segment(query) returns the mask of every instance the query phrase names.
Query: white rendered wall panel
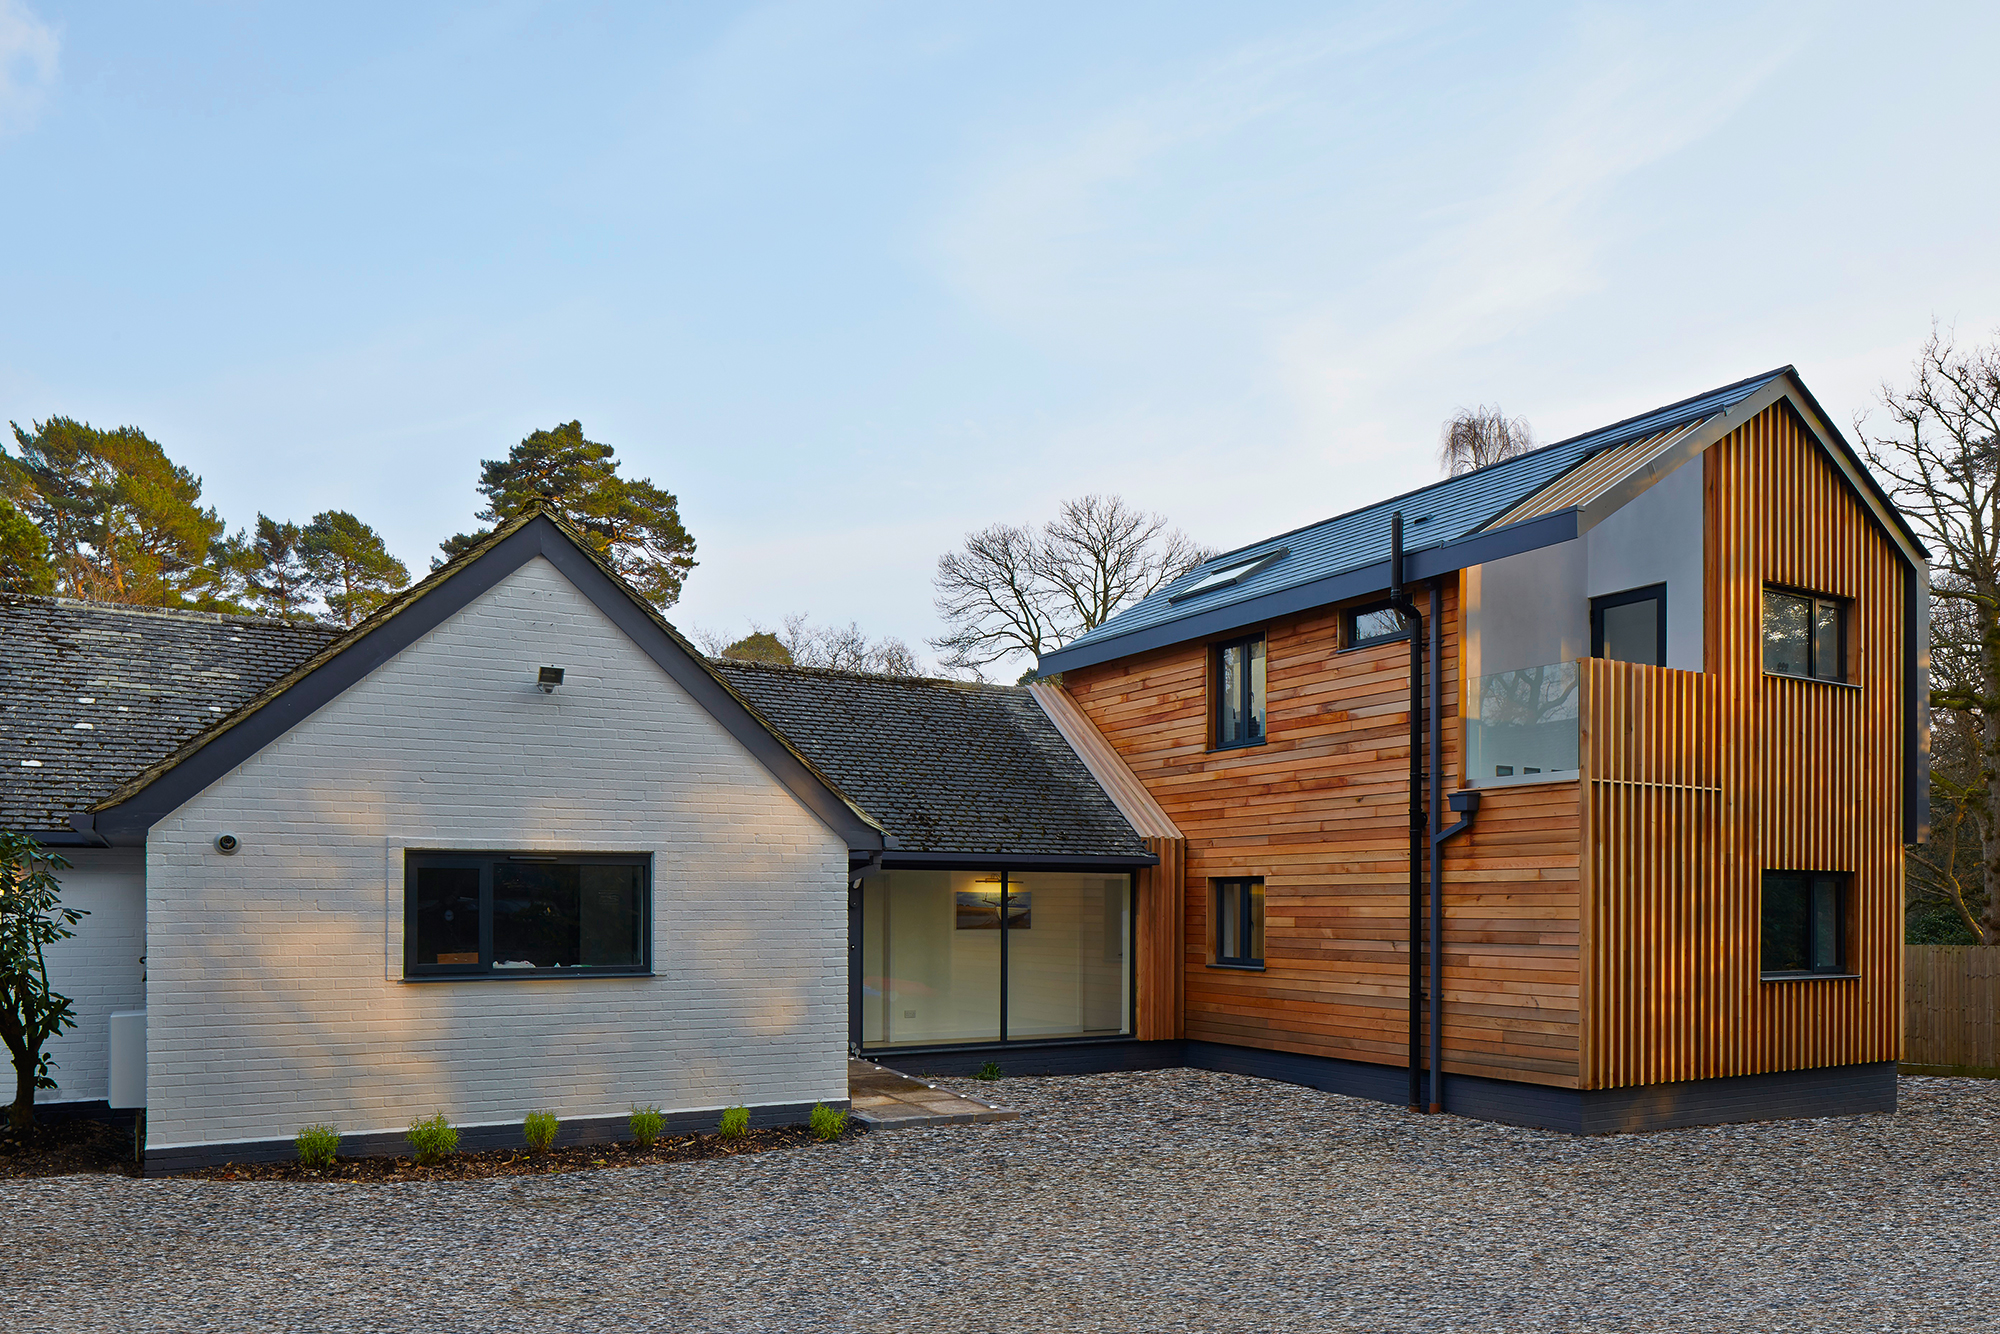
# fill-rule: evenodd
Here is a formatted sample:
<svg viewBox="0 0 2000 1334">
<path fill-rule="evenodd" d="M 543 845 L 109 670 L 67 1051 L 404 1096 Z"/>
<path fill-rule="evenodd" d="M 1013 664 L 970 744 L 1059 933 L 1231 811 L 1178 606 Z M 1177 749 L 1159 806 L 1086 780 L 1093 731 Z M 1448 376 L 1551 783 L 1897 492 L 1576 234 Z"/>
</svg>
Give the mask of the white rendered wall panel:
<svg viewBox="0 0 2000 1334">
<path fill-rule="evenodd" d="M 153 828 L 147 850 L 153 952 L 149 1025 L 149 1143 L 160 1146 L 291 1136 L 305 1122 L 329 1119 L 349 1131 L 393 1130 L 437 1109 L 466 1124 L 512 1121 L 537 1108 L 572 1117 L 621 1113 L 634 1101 L 684 1109 L 845 1097 L 845 846 L 551 565 L 537 558 Z M 638 852 L 653 856 L 653 978 L 402 983 L 402 856 L 407 848 Z M 536 666 L 563 665 L 567 679 L 552 696 L 534 688 Z M 225 858 L 211 844 L 224 831 L 242 839 L 242 851 Z"/>
<path fill-rule="evenodd" d="M 79 1025 L 48 1045 L 58 1089 L 38 1091 L 38 1102 L 102 1100 L 108 1096 L 109 1016 L 114 1011 L 142 1008 L 145 1003 L 144 966 L 145 943 L 144 854 L 138 849 L 51 848 L 70 863 L 70 869 L 57 872 L 63 904 L 89 913 L 74 928 L 74 938 L 53 944 L 45 952 L 52 988 L 73 1000 Z"/>
</svg>

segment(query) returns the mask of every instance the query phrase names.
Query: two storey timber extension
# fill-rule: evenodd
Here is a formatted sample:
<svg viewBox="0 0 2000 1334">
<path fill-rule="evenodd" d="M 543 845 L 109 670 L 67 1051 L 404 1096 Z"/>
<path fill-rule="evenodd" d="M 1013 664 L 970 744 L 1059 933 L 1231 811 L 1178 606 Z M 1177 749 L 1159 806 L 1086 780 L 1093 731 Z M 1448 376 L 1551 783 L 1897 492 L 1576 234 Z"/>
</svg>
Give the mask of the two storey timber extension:
<svg viewBox="0 0 2000 1334">
<path fill-rule="evenodd" d="M 1431 1109 L 1586 1132 L 1893 1108 L 1899 1043 L 1903 843 L 1919 839 L 1924 793 L 1925 550 L 1790 367 L 1223 555 L 1041 661 L 1063 684 L 1051 716 L 1096 734 L 1077 746 L 1176 832 L 1135 902 L 1138 1030 L 1192 1065 L 1254 1073 Z"/>
</svg>

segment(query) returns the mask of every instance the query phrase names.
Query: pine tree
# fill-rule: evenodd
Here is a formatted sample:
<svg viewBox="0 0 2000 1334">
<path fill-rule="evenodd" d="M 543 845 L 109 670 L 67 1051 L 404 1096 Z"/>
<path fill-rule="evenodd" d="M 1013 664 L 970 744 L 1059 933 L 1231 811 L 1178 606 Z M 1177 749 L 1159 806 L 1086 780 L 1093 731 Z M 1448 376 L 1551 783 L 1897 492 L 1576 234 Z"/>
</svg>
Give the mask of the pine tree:
<svg viewBox="0 0 2000 1334">
<path fill-rule="evenodd" d="M 388 551 L 382 539 L 374 530 L 347 511 L 326 511 L 315 516 L 302 532 L 299 547 L 312 587 L 324 600 L 333 618 L 352 627 L 409 582 L 408 569 Z"/>
<path fill-rule="evenodd" d="M 0 497 L 0 592 L 46 594 L 53 590 L 56 570 L 50 560 L 48 543 L 34 523 L 5 497 Z"/>
<path fill-rule="evenodd" d="M 24 427 L 10 422 L 22 456 L 8 467 L 16 504 L 47 541 L 56 590 L 74 597 L 146 605 L 185 606 L 185 593 L 203 582 L 202 567 L 224 526 L 213 509 L 200 507 L 201 480 L 184 467 L 173 464 L 159 445 L 133 426 L 106 431 L 61 416 Z"/>
<path fill-rule="evenodd" d="M 303 534 L 296 523 L 278 523 L 260 512 L 250 549 L 255 561 L 247 577 L 248 595 L 257 609 L 267 615 L 288 619 L 301 616 L 313 598 L 311 576 L 300 548 Z"/>
<path fill-rule="evenodd" d="M 495 525 L 510 520 L 535 504 L 545 504 L 562 515 L 640 592 L 662 609 L 677 601 L 687 575 L 694 567 L 695 542 L 680 522 L 676 497 L 645 479 L 621 478 L 613 447 L 585 439 L 579 420 L 533 433 L 512 449 L 505 460 L 484 460 L 478 489 L 488 503 L 477 517 Z M 447 559 L 471 549 L 492 530 L 486 529 L 450 538 L 441 546 Z"/>
</svg>

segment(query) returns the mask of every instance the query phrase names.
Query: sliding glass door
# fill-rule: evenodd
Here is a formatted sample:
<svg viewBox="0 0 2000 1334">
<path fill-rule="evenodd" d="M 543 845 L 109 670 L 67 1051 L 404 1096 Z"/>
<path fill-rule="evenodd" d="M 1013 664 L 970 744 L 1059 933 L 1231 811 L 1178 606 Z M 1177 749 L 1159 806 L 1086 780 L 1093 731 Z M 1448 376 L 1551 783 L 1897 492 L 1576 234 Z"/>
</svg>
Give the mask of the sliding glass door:
<svg viewBox="0 0 2000 1334">
<path fill-rule="evenodd" d="M 863 1044 L 872 1048 L 1121 1035 L 1131 1030 L 1131 878 L 1127 873 L 888 870 L 866 880 L 863 887 L 861 1000 Z"/>
</svg>

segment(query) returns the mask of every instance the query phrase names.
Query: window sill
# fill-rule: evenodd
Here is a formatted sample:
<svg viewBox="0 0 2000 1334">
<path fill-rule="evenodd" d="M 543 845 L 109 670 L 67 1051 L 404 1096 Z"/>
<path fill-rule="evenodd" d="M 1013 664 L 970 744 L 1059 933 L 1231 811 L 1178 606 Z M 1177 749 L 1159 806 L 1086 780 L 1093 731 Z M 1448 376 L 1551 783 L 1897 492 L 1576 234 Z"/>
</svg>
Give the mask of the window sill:
<svg viewBox="0 0 2000 1334">
<path fill-rule="evenodd" d="M 1499 776 L 1474 780 L 1464 786 L 1481 790 L 1563 783 L 1574 783 L 1580 780 L 1580 769 L 1569 769 L 1542 773 Z"/>
<path fill-rule="evenodd" d="M 601 981 L 648 979 L 656 975 L 651 971 L 614 971 L 577 968 L 554 971 L 503 971 L 475 974 L 444 974 L 406 975 L 396 980 L 406 984 L 566 981 L 584 980 Z"/>
<path fill-rule="evenodd" d="M 1857 980 L 1861 975 L 1847 972 L 1837 973 L 1805 972 L 1768 972 L 1760 974 L 1760 982 L 1822 981 L 1841 980 Z"/>
<path fill-rule="evenodd" d="M 1217 754 L 1256 749 L 1268 744 L 1270 740 L 1267 737 L 1252 741 L 1210 746 L 1206 753 L 1211 754 Z"/>
<path fill-rule="evenodd" d="M 1266 971 L 1266 963 L 1233 963 L 1213 962 L 1206 965 L 1208 968 L 1235 971 L 1250 971 L 1259 972 Z"/>
<path fill-rule="evenodd" d="M 1863 690 L 1861 683 L 1842 680 L 1833 680 L 1765 670 L 1761 673 L 1765 678 L 1797 682 L 1805 684 L 1855 691 Z"/>
<path fill-rule="evenodd" d="M 1407 641 L 1412 637 L 1406 632 L 1400 634 L 1369 639 L 1342 646 L 1336 650 L 1336 656 L 1364 651 L 1368 649 L 1381 647 L 1385 645 L 1402 643 Z"/>
</svg>

